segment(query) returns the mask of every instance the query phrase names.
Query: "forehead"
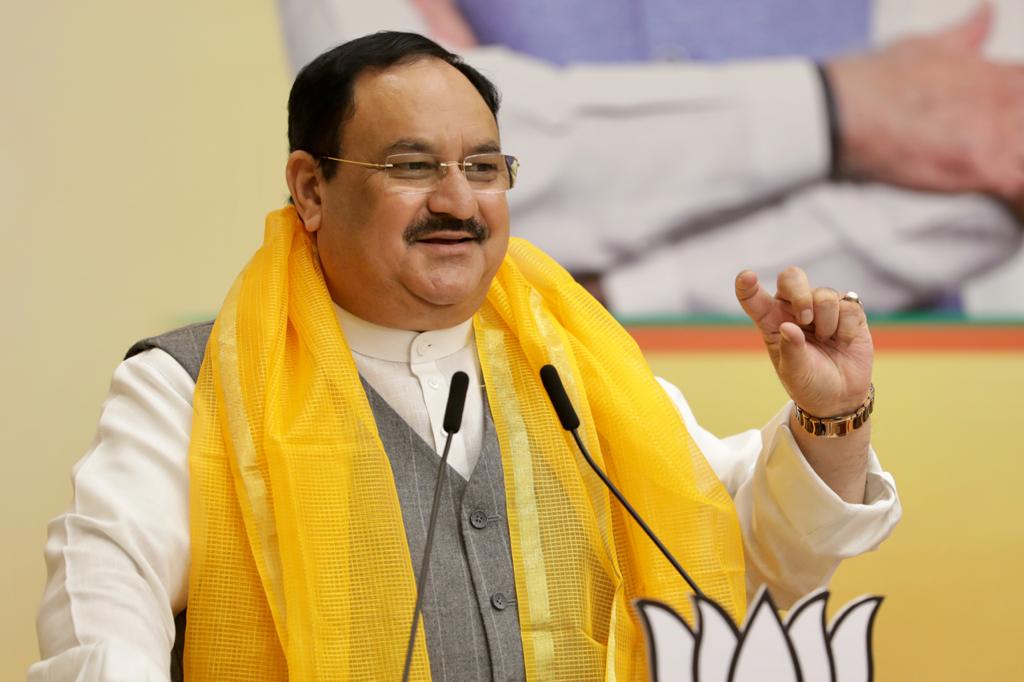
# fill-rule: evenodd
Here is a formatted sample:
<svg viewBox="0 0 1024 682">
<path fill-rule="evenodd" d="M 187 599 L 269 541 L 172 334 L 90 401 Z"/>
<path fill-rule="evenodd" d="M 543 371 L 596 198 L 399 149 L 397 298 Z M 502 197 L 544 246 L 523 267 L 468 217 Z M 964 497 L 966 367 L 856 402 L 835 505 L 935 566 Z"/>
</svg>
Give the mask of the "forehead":
<svg viewBox="0 0 1024 682">
<path fill-rule="evenodd" d="M 353 95 L 354 113 L 343 125 L 341 143 L 344 153 L 381 153 L 401 141 L 417 141 L 435 153 L 467 153 L 480 148 L 496 148 L 499 140 L 497 126 L 493 115 L 480 94 L 465 76 L 452 66 L 438 59 L 427 58 L 385 69 L 365 72 L 356 79 Z"/>
</svg>

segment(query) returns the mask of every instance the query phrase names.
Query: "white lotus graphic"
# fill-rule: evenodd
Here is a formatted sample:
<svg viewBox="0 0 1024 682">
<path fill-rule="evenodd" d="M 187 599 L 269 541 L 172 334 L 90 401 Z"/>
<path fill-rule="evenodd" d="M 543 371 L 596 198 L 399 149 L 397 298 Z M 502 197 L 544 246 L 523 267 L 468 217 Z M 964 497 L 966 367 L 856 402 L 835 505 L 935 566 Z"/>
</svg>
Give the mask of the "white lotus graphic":
<svg viewBox="0 0 1024 682">
<path fill-rule="evenodd" d="M 738 629 L 718 603 L 694 596 L 697 625 L 696 632 L 670 607 L 658 601 L 639 600 L 635 602 L 646 631 L 652 682 L 871 682 L 873 678 L 872 633 L 874 618 L 882 597 L 866 596 L 847 604 L 826 628 L 825 614 L 829 591 L 822 589 L 811 593 L 794 605 L 785 621 L 781 620 L 767 590 L 761 588 L 752 604 L 743 627 Z"/>
</svg>

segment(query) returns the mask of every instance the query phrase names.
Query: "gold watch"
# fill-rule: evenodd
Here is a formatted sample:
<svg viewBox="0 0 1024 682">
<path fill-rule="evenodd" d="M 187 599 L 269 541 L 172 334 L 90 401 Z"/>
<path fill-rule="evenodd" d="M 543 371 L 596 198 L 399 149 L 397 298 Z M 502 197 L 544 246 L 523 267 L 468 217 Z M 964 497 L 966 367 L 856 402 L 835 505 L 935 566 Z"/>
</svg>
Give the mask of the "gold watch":
<svg viewBox="0 0 1024 682">
<path fill-rule="evenodd" d="M 862 405 L 855 411 L 847 415 L 821 418 L 809 415 L 796 404 L 795 409 L 795 416 L 802 429 L 813 435 L 825 438 L 835 438 L 842 437 L 861 427 L 868 421 L 874 406 L 875 392 L 873 384 L 871 384 L 868 396 Z"/>
</svg>

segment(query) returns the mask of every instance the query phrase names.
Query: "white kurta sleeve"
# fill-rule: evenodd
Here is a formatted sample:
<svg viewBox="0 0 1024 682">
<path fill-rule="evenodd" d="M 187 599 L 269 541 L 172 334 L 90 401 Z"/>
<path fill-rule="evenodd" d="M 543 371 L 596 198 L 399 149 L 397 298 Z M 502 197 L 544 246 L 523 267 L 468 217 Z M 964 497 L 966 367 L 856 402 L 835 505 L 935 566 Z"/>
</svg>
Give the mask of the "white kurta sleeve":
<svg viewBox="0 0 1024 682">
<path fill-rule="evenodd" d="M 872 550 L 888 536 L 901 516 L 901 507 L 892 476 L 881 469 L 875 453 L 871 452 L 864 504 L 851 504 L 844 501 L 822 482 L 804 458 L 787 425 L 792 403 L 782 409 L 761 431 L 751 430 L 722 440 L 700 427 L 681 392 L 673 385 L 658 379 L 677 407 L 689 431 L 711 466 L 734 498 L 744 538 L 748 593 L 753 594 L 761 584 L 766 584 L 777 604 L 783 608 L 828 581 L 841 560 Z"/>
<path fill-rule="evenodd" d="M 190 548 L 188 514 L 188 446 L 191 428 L 193 383 L 186 371 L 164 351 L 152 349 L 123 362 L 116 368 L 93 444 L 72 472 L 73 501 L 69 510 L 49 523 L 45 555 L 49 575 L 37 621 L 41 660 L 29 669 L 28 680 L 168 680 L 170 653 L 175 634 L 173 615 L 186 606 Z"/>
<path fill-rule="evenodd" d="M 461 51 L 466 60 L 494 81 L 503 94 L 499 117 L 503 148 L 523 160 L 519 184 L 509 196 L 515 234 L 540 244 L 552 257 L 571 270 L 603 271 L 620 260 L 649 251 L 684 226 L 706 216 L 754 203 L 823 177 L 828 166 L 827 121 L 819 79 L 809 60 L 778 59 L 710 65 L 691 62 L 620 64 L 581 64 L 563 68 L 496 45 Z M 295 69 L 330 47 L 376 29 L 426 31 L 423 20 L 406 0 L 378 0 L 372 3 L 346 3 L 339 0 L 279 0 L 287 47 Z"/>
</svg>

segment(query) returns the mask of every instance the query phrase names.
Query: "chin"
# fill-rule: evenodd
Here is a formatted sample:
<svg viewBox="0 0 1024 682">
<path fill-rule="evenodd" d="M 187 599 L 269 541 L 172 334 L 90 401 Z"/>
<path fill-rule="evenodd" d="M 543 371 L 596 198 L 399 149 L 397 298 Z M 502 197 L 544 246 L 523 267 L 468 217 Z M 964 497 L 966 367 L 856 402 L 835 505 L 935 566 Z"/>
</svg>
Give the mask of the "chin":
<svg viewBox="0 0 1024 682">
<path fill-rule="evenodd" d="M 435 328 L 442 328 L 456 325 L 472 316 L 483 302 L 486 292 L 475 288 L 471 290 L 462 287 L 457 289 L 444 288 L 420 292 L 417 296 L 429 309 L 428 316 L 438 319 Z"/>
<path fill-rule="evenodd" d="M 447 309 L 465 306 L 471 306 L 478 307 L 483 298 L 476 290 L 470 292 L 464 290 L 460 291 L 437 291 L 429 293 L 420 298 L 435 307 Z"/>
<path fill-rule="evenodd" d="M 482 273 L 476 268 L 463 268 L 446 268 L 439 272 L 435 271 L 426 276 L 414 279 L 408 282 L 408 289 L 423 300 L 438 306 L 448 306 L 457 305 L 472 299 L 481 298 L 486 291 L 486 287 L 481 287 Z"/>
</svg>

